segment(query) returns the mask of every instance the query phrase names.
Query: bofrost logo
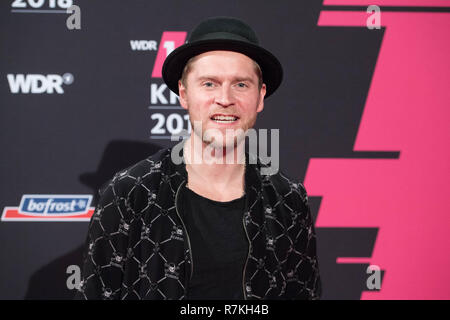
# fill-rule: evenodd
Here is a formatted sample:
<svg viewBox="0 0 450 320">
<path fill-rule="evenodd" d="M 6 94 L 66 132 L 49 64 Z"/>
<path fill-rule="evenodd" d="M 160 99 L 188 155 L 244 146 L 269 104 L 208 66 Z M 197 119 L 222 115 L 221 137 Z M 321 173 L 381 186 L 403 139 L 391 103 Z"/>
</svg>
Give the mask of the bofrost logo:
<svg viewBox="0 0 450 320">
<path fill-rule="evenodd" d="M 19 207 L 5 207 L 0 221 L 89 221 L 95 209 L 96 208 L 90 207 L 92 199 L 92 195 L 23 195 Z"/>
<path fill-rule="evenodd" d="M 66 73 L 62 75 L 54 74 L 41 75 L 43 74 L 7 74 L 7 78 L 9 85 L 11 93 L 16 94 L 44 94 L 42 93 L 53 94 L 55 93 L 60 94 L 64 94 L 63 84 L 68 85 L 72 84 L 74 80 L 74 76 L 70 73 Z"/>
</svg>

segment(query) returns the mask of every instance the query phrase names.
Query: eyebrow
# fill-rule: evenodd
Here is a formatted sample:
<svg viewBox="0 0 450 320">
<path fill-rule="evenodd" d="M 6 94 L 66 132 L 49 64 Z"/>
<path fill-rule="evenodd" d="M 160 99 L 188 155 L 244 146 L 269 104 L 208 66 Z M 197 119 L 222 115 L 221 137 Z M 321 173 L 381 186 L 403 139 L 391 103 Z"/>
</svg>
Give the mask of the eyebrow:
<svg viewBox="0 0 450 320">
<path fill-rule="evenodd" d="M 246 81 L 252 83 L 254 83 L 253 79 L 250 77 L 244 77 L 238 76 L 233 78 L 233 81 Z M 204 76 L 200 76 L 198 79 L 198 81 L 208 80 L 212 80 L 216 81 L 219 80 L 218 77 L 206 75 Z"/>
</svg>

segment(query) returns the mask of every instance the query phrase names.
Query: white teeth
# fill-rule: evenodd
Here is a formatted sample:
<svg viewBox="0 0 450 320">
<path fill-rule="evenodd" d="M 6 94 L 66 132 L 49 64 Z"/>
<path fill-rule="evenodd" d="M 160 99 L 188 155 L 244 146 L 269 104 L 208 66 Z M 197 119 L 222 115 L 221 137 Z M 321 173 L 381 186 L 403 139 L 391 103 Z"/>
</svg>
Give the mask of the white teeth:
<svg viewBox="0 0 450 320">
<path fill-rule="evenodd" d="M 214 122 L 219 123 L 228 123 L 233 122 L 235 121 L 225 120 L 226 121 L 222 120 L 213 120 Z"/>
<path fill-rule="evenodd" d="M 212 120 L 219 122 L 228 122 L 237 120 L 237 117 L 231 116 L 216 116 L 212 117 Z"/>
</svg>

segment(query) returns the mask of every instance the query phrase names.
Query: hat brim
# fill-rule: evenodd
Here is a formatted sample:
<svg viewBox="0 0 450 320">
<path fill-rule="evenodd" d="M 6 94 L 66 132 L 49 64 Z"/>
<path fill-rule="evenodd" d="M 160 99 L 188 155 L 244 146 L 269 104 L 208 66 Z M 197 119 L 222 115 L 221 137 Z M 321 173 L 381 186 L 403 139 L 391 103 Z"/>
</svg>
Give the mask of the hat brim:
<svg viewBox="0 0 450 320">
<path fill-rule="evenodd" d="M 191 43 L 187 43 L 177 48 L 168 55 L 163 64 L 162 73 L 163 79 L 169 88 L 171 90 L 178 95 L 178 82 L 181 77 L 184 67 L 190 58 L 208 51 L 222 50 L 238 52 L 248 56 L 257 62 L 261 69 L 263 76 L 263 81 L 266 85 L 266 91 L 265 98 L 269 97 L 280 85 L 283 77 L 283 69 L 278 59 L 271 53 L 265 49 L 252 43 L 229 39 L 212 39 L 208 40 L 202 40 Z"/>
</svg>

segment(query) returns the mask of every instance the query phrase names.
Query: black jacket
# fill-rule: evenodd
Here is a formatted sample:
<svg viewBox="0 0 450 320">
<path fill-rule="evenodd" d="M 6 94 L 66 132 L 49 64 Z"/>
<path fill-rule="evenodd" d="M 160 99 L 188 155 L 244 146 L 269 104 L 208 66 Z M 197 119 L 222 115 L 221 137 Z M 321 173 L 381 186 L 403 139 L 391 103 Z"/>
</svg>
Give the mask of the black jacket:
<svg viewBox="0 0 450 320">
<path fill-rule="evenodd" d="M 163 149 L 146 159 L 118 173 L 99 190 L 100 199 L 89 225 L 82 271 L 82 278 L 76 298 L 81 299 L 185 299 L 187 284 L 195 266 L 192 262 L 189 237 L 182 219 L 183 215 L 181 201 L 183 187 L 187 181 L 187 173 L 184 163 L 177 165 L 171 160 L 171 149 Z M 243 218 L 243 227 L 249 239 L 249 250 L 243 273 L 242 289 L 246 299 L 319 299 L 321 291 L 321 284 L 316 249 L 316 237 L 305 188 L 300 182 L 295 183 L 280 173 L 268 176 L 259 174 L 262 163 L 252 164 L 247 153 L 245 177 L 246 207 Z"/>
</svg>

